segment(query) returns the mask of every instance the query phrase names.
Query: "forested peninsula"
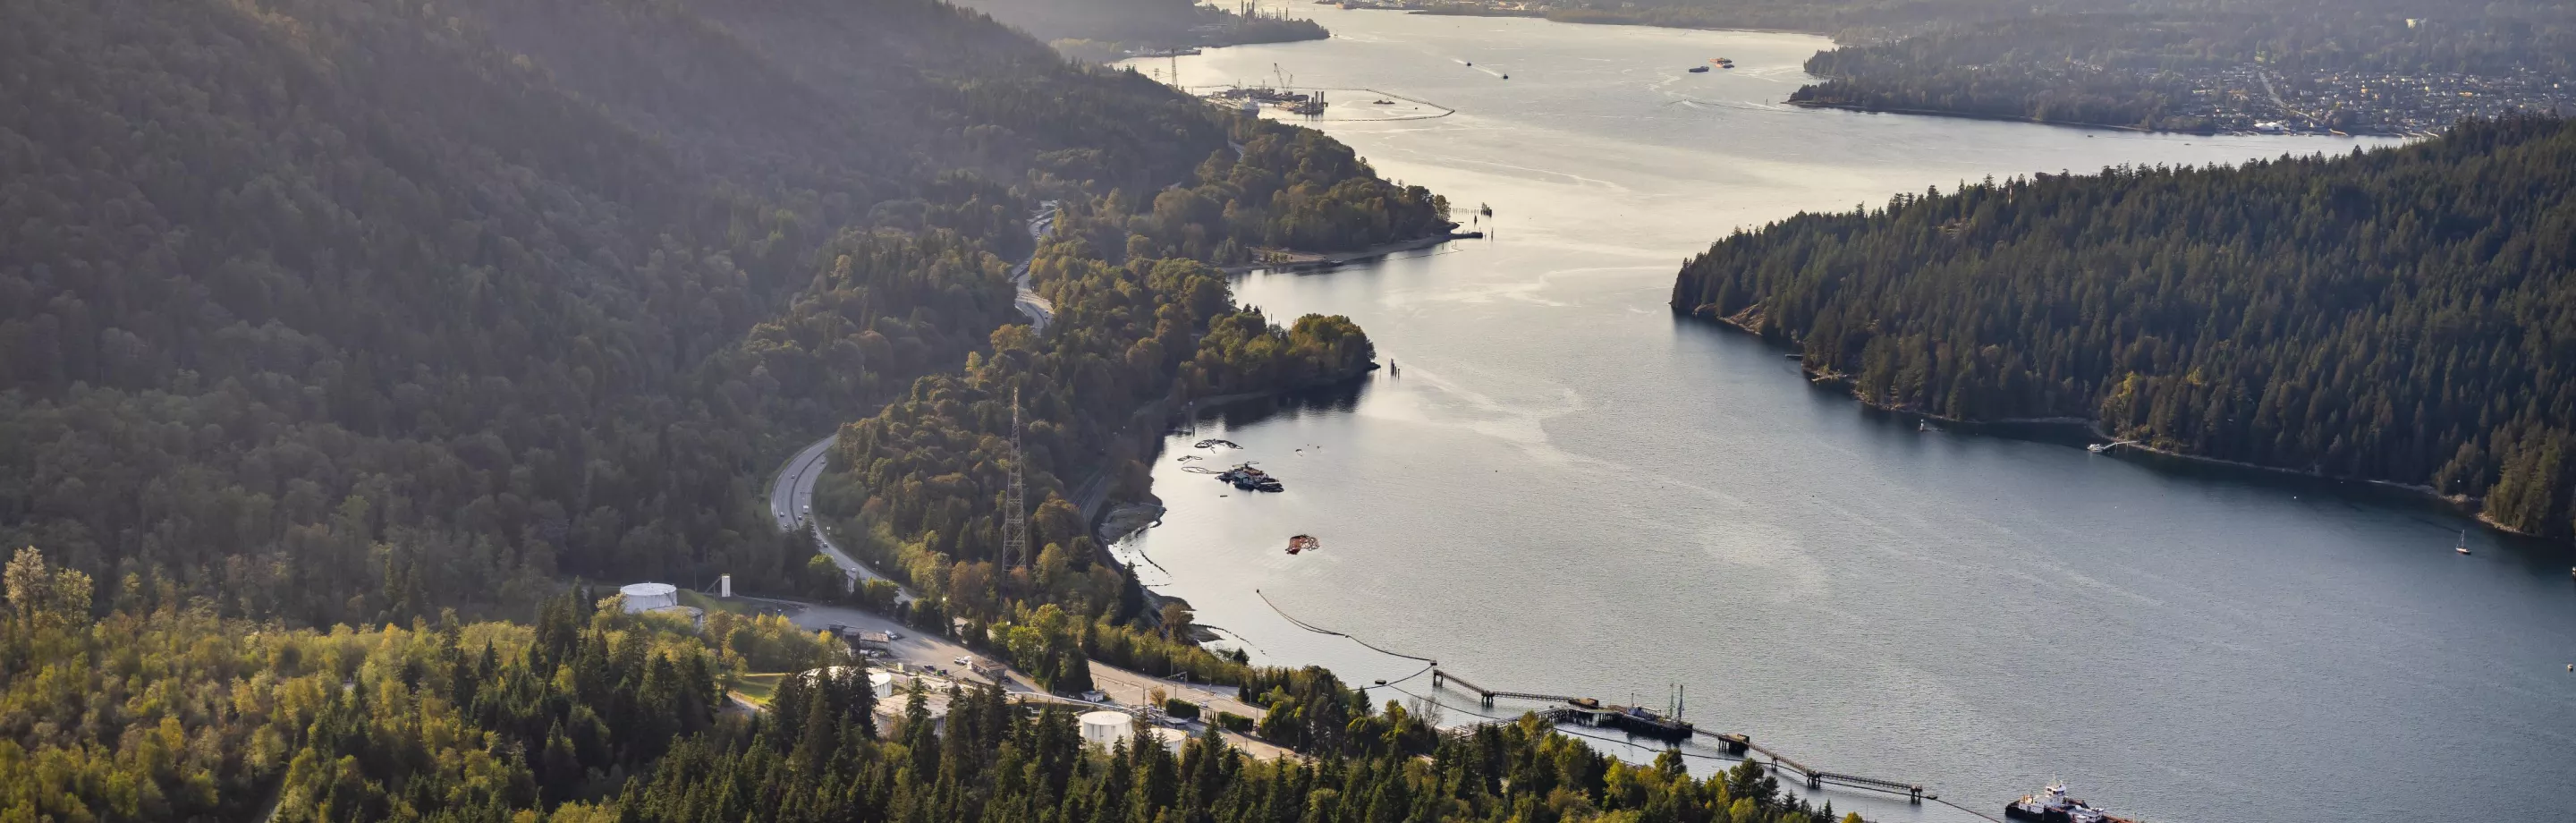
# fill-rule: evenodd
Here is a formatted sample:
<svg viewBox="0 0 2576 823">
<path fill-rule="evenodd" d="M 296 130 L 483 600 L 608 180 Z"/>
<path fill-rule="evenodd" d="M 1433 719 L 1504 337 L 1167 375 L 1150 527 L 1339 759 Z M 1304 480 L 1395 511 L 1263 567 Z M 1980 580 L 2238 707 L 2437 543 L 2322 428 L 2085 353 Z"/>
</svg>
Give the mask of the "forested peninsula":
<svg viewBox="0 0 2576 823">
<path fill-rule="evenodd" d="M 2489 520 L 2511 531 L 2566 536 L 2576 483 L 2576 161 L 2576 122 L 2531 116 L 2463 123 L 2437 140 L 2337 157 L 2286 157 L 2237 167 L 2113 168 L 2091 175 L 2044 175 L 1895 197 L 1887 204 L 1842 214 L 1806 214 L 1722 239 L 1682 268 L 1671 306 L 1800 347 L 1806 369 L 1877 405 L 1958 419 L 2074 417 L 2096 421 L 2108 433 L 2174 452 L 2339 477 L 2392 482 L 2477 501 Z"/>
</svg>

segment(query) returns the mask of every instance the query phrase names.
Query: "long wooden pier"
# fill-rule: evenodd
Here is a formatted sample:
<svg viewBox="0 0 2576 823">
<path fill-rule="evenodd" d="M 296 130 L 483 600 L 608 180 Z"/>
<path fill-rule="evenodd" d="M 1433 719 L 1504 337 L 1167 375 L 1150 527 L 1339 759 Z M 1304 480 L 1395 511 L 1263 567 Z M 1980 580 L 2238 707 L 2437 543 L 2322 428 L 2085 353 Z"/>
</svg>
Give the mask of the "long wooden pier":
<svg viewBox="0 0 2576 823">
<path fill-rule="evenodd" d="M 1767 760 L 1766 767 L 1776 773 L 1789 773 L 1811 791 L 1829 785 L 1903 795 L 1916 805 L 1929 800 L 1956 807 L 1917 783 L 1833 771 L 1812 767 L 1753 741 L 1748 735 L 1699 729 L 1674 717 L 1664 720 L 1681 731 L 1680 738 L 1699 736 L 1716 741 L 1714 745 L 1729 754 L 1751 760 L 1750 755 L 1758 755 Z M 1560 703 L 1541 714 L 1555 721 L 1572 720 L 1598 726 L 1601 715 L 1625 716 L 1623 712 L 1604 708 L 1600 701 L 1573 696 L 1489 689 L 1434 667 L 1432 672 L 1435 691 L 1450 682 L 1477 694 L 1485 707 L 1492 707 L 1496 698 L 1514 698 Z M 1658 737 L 1663 735 L 1650 733 L 1641 736 Z"/>
<path fill-rule="evenodd" d="M 1438 690 L 1445 682 L 1454 683 L 1480 695 L 1484 707 L 1492 707 L 1496 697 L 1504 697 L 1568 703 L 1576 703 L 1584 699 L 1572 696 L 1496 690 L 1490 690 L 1434 667 L 1432 671 L 1433 688 Z"/>
</svg>

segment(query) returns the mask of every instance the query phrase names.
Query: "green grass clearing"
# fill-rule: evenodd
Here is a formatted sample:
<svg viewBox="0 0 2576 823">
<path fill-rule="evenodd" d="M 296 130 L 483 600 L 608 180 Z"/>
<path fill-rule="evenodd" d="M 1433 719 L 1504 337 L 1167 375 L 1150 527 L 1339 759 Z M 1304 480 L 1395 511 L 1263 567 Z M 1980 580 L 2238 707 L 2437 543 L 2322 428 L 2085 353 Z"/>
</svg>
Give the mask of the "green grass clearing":
<svg viewBox="0 0 2576 823">
<path fill-rule="evenodd" d="M 764 706 L 768 704 L 785 672 L 748 674 L 739 677 L 733 692 Z"/>
<path fill-rule="evenodd" d="M 697 608 L 709 614 L 721 611 L 746 616 L 756 615 L 756 609 L 751 603 L 738 599 L 727 600 L 718 598 L 692 590 L 683 589 L 678 592 L 680 604 Z"/>
</svg>

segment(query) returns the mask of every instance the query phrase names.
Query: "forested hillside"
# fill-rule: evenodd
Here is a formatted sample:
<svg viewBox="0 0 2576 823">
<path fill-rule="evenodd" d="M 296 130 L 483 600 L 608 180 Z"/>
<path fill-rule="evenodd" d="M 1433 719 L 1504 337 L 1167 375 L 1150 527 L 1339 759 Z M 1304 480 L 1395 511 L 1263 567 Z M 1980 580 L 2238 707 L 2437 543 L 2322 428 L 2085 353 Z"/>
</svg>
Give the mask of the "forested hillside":
<svg viewBox="0 0 2576 823">
<path fill-rule="evenodd" d="M 1729 321 L 1803 347 L 1809 371 L 1847 380 L 1865 401 L 1961 419 L 2079 416 L 2164 449 L 2283 468 L 2431 486 L 2446 494 L 2482 497 L 2489 518 L 2523 532 L 2566 534 L 2576 475 L 2576 171 L 2576 122 L 2527 117 L 2465 124 L 2438 140 L 2346 156 L 2278 159 L 2234 168 L 2116 168 L 2094 176 L 2048 175 L 1908 196 L 1860 213 L 1804 215 L 1721 240 L 1684 267 L 1672 296 L 1675 310 Z"/>
<path fill-rule="evenodd" d="M 38 545 L 112 589 L 128 576 L 173 582 L 238 614 L 320 621 L 403 619 L 437 603 L 529 603 L 561 573 L 690 579 L 720 568 L 753 585 L 785 583 L 808 551 L 772 530 L 747 491 L 789 440 L 871 412 L 919 375 L 952 367 L 1014 314 L 1002 257 L 1025 250 L 1021 221 L 1044 196 L 1155 190 L 1187 179 L 1239 129 L 1262 132 L 1132 74 L 1080 68 L 978 14 L 927 0 L 751 0 L 744 2 L 273 0 L 239 3 L 36 0 L 0 11 L 0 226 L 0 545 Z"/>
<path fill-rule="evenodd" d="M 432 620 L 372 630 L 302 630 L 227 618 L 165 600 L 93 622 L 83 605 L 55 596 L 63 571 L 24 551 L 9 566 L 8 607 L 1 612 L 0 689 L 0 813 L 14 821 L 511 821 L 519 823 L 790 823 L 808 821 L 1125 821 L 1668 820 L 1689 823 L 1829 823 L 1832 808 L 1812 809 L 1751 764 L 1698 779 L 1684 773 L 1677 753 L 1643 766 L 1615 762 L 1533 718 L 1448 736 L 1396 703 L 1374 708 L 1317 671 L 1281 674 L 1266 684 L 1279 718 L 1299 716 L 1288 694 L 1308 695 L 1318 737 L 1297 739 L 1315 758 L 1256 761 L 1206 735 L 1179 748 L 1085 745 L 1069 710 L 1011 705 L 996 688 L 948 692 L 945 718 L 933 719 L 922 690 L 899 693 L 902 709 L 881 717 L 863 668 L 841 667 L 781 679 L 763 714 L 725 711 L 724 687 L 748 665 L 802 669 L 828 661 L 817 638 L 778 638 L 770 660 L 745 660 L 758 629 L 595 608 L 581 591 L 547 599 L 533 625 Z"/>
</svg>

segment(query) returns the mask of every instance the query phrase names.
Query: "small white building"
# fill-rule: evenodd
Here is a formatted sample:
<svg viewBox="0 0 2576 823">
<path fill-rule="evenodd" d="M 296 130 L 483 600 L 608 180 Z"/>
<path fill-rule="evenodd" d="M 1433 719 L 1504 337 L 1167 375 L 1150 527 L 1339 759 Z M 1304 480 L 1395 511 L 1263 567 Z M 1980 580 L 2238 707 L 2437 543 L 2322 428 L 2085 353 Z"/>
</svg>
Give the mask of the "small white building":
<svg viewBox="0 0 2576 823">
<path fill-rule="evenodd" d="M 623 610 L 631 614 L 639 614 L 659 609 L 680 606 L 675 585 L 664 583 L 646 582 L 631 584 L 621 587 L 620 592 L 624 599 Z"/>
</svg>

